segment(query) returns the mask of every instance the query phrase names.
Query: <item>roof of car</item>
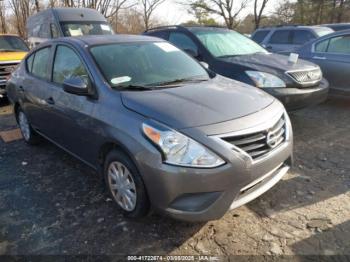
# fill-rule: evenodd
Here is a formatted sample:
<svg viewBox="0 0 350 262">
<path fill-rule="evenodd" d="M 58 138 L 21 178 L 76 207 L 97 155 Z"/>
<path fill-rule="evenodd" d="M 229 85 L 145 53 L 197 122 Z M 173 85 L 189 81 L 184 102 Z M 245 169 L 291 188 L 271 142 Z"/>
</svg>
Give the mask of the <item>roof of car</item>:
<svg viewBox="0 0 350 262">
<path fill-rule="evenodd" d="M 122 43 L 136 42 L 151 41 L 165 41 L 163 40 L 155 37 L 140 35 L 139 35 L 114 34 L 116 35 L 100 35 L 82 36 L 68 37 L 64 37 L 53 40 L 51 41 L 54 42 L 58 42 L 56 41 L 65 42 L 72 42 L 79 43 L 83 45 L 93 46 L 94 45 L 101 45 L 105 44 Z"/>
<path fill-rule="evenodd" d="M 161 26 L 149 29 L 144 32 L 144 34 L 146 34 L 159 31 L 170 30 L 188 31 L 192 32 L 205 31 L 211 30 L 216 31 L 220 30 L 224 31 L 231 30 L 226 27 L 222 26 L 205 26 L 197 25 L 199 26 L 193 25 L 189 26 L 185 25 L 171 25 L 167 26 Z"/>
<path fill-rule="evenodd" d="M 272 26 L 262 27 L 256 30 L 257 31 L 264 30 L 281 29 L 281 30 L 286 29 L 311 29 L 326 28 L 326 26 L 315 25 L 311 26 L 299 25 L 281 25 L 279 26 Z"/>
<path fill-rule="evenodd" d="M 29 21 L 34 20 L 36 20 L 36 17 L 42 17 L 51 16 L 53 15 L 57 17 L 59 21 L 82 21 L 80 20 L 89 21 L 97 21 L 104 22 L 107 20 L 106 19 L 101 13 L 94 9 L 88 8 L 77 8 L 61 7 L 59 8 L 49 8 L 39 12 L 33 16 L 29 17 Z"/>
<path fill-rule="evenodd" d="M 323 24 L 319 26 L 327 26 L 325 27 L 330 26 L 345 26 L 350 25 L 350 23 L 332 23 L 334 24 L 331 23 L 329 24 Z"/>
<path fill-rule="evenodd" d="M 332 33 L 325 35 L 320 38 L 317 39 L 320 40 L 335 36 L 349 35 L 350 33 L 350 29 L 345 29 L 347 30 L 337 31 L 336 31 Z"/>
</svg>

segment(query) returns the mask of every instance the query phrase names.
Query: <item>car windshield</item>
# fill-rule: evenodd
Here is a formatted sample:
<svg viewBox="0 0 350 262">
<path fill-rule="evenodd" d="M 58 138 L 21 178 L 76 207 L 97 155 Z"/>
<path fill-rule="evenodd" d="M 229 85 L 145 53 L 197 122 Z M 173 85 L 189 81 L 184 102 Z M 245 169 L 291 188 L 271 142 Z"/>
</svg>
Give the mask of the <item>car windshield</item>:
<svg viewBox="0 0 350 262">
<path fill-rule="evenodd" d="M 322 28 L 316 28 L 314 29 L 316 33 L 319 36 L 317 37 L 321 37 L 323 36 L 334 32 L 334 30 L 330 28 L 324 27 Z"/>
<path fill-rule="evenodd" d="M 71 36 L 93 35 L 110 35 L 113 33 L 110 27 L 107 23 L 97 22 L 63 22 L 65 23 L 61 23 L 62 29 L 64 33 L 64 35 L 68 37 Z"/>
<path fill-rule="evenodd" d="M 136 43 L 129 43 L 100 45 L 91 48 L 91 52 L 104 76 L 111 86 L 122 89 L 126 87 L 148 87 L 153 89 L 158 88 L 162 88 L 173 85 L 177 85 L 187 81 L 204 81 L 210 79 L 207 71 L 188 55 L 172 45 L 166 42 L 140 42 Z"/>
<path fill-rule="evenodd" d="M 224 30 L 199 30 L 194 32 L 197 37 L 201 42 L 209 51 L 213 56 L 218 57 L 225 57 L 243 55 L 247 55 L 257 53 L 268 53 L 265 49 L 256 43 L 252 40 L 234 31 Z"/>
<path fill-rule="evenodd" d="M 0 36 L 0 51 L 5 52 L 14 52 L 21 51 L 26 52 L 29 50 L 27 46 L 23 40 L 19 37 L 15 36 Z"/>
</svg>

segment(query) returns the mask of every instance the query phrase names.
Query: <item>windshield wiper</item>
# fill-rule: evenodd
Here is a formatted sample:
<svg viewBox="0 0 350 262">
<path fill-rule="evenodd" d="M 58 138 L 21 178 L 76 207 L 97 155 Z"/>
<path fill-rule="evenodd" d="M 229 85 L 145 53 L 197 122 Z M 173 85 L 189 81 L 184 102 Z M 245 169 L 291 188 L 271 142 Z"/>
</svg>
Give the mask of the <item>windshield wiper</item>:
<svg viewBox="0 0 350 262">
<path fill-rule="evenodd" d="M 149 90 L 153 90 L 154 88 L 150 86 L 136 85 L 129 85 L 125 86 L 115 86 L 113 87 L 119 90 L 129 90 L 140 91 Z"/>
<path fill-rule="evenodd" d="M 169 81 L 161 82 L 152 84 L 152 86 L 170 86 L 178 84 L 185 82 L 199 82 L 206 81 L 209 79 L 204 79 L 188 78 L 184 78 L 180 79 L 177 79 Z"/>
</svg>

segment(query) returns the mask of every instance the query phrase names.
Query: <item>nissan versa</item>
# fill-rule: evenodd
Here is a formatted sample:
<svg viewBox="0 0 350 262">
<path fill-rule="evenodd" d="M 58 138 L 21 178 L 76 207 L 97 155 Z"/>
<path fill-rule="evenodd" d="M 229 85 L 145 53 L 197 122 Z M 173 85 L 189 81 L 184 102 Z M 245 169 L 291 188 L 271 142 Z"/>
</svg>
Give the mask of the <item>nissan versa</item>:
<svg viewBox="0 0 350 262">
<path fill-rule="evenodd" d="M 208 27 L 193 27 L 169 26 L 167 27 L 161 27 L 148 30 L 145 34 L 162 38 L 172 43 L 190 54 L 198 60 L 207 63 L 210 69 L 221 75 L 261 88 L 265 91 L 274 96 L 284 103 L 287 110 L 294 110 L 319 103 L 325 100 L 328 94 L 328 82 L 322 77 L 322 73 L 319 67 L 314 64 L 300 59 L 295 63 L 290 63 L 287 56 L 270 53 L 252 40 L 232 30 L 222 28 Z"/>
<path fill-rule="evenodd" d="M 56 39 L 42 44 L 30 52 L 13 75 L 7 87 L 8 95 L 14 106 L 14 111 L 25 141 L 31 144 L 37 142 L 39 135 L 51 141 L 103 174 L 109 191 L 117 205 L 131 218 L 146 215 L 150 207 L 178 219 L 193 221 L 219 219 L 229 210 L 240 206 L 256 198 L 277 183 L 290 168 L 293 142 L 291 124 L 283 105 L 276 99 L 257 88 L 216 75 L 207 70 L 191 57 L 171 44 L 157 38 L 142 36 L 111 35 L 102 37 L 94 36 Z"/>
</svg>

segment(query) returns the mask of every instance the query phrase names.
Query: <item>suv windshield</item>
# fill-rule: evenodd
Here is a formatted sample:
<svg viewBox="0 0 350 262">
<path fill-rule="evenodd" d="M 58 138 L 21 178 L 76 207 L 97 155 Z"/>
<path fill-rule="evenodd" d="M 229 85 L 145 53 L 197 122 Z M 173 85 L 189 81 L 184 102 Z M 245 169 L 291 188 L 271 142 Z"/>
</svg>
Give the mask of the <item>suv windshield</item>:
<svg viewBox="0 0 350 262">
<path fill-rule="evenodd" d="M 122 89 L 126 87 L 141 87 L 164 88 L 165 86 L 176 85 L 188 81 L 204 81 L 210 79 L 207 71 L 188 55 L 172 45 L 166 42 L 140 42 L 136 43 L 128 43 L 101 45 L 93 47 L 90 50 L 104 76 L 111 86 Z"/>
<path fill-rule="evenodd" d="M 213 56 L 218 57 L 222 57 L 243 55 L 247 55 L 257 53 L 267 53 L 267 51 L 259 45 L 252 40 L 234 31 L 224 30 L 195 30 L 194 33 L 197 37 L 202 43 L 210 52 Z"/>
<path fill-rule="evenodd" d="M 61 24 L 63 32 L 66 37 L 72 36 L 93 35 L 111 35 L 112 31 L 110 27 L 107 23 L 97 22 L 65 22 Z"/>
<path fill-rule="evenodd" d="M 0 52 L 16 52 L 18 51 L 23 52 L 21 51 L 26 52 L 29 50 L 27 46 L 23 40 L 19 37 L 15 36 L 0 36 Z"/>
</svg>

